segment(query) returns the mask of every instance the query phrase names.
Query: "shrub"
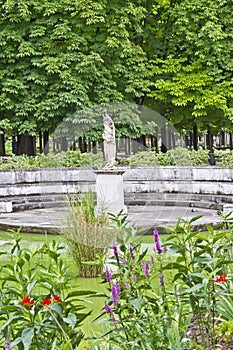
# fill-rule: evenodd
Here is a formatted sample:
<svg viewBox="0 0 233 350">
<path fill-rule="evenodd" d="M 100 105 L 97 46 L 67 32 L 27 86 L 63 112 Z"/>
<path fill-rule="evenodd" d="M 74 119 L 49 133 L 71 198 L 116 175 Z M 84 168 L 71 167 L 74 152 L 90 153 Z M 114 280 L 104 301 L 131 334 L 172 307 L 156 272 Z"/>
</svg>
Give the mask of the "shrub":
<svg viewBox="0 0 233 350">
<path fill-rule="evenodd" d="M 57 154 L 50 154 L 46 155 L 42 154 L 38 155 L 35 157 L 29 157 L 25 155 L 8 157 L 0 157 L 0 170 L 13 169 L 23 169 L 46 168 L 50 168 L 73 167 L 82 167 L 103 166 L 104 164 L 103 157 L 101 153 L 97 154 L 87 153 L 81 153 L 78 151 L 70 151 L 66 152 L 62 152 Z"/>
<path fill-rule="evenodd" d="M 35 157 L 29 157 L 25 155 L 8 157 L 0 157 L 0 170 L 13 169 L 53 168 L 70 167 L 91 167 L 95 166 L 100 167 L 104 166 L 106 163 L 103 159 L 102 153 L 95 154 L 91 153 L 80 153 L 80 151 L 70 151 L 66 152 L 62 152 L 58 154 L 39 155 Z M 120 166 L 160 166 L 209 166 L 209 151 L 200 148 L 198 151 L 190 150 L 183 148 L 176 148 L 165 153 L 157 153 L 150 151 L 139 152 L 125 159 L 118 159 Z M 215 150 L 215 155 L 220 157 L 221 161 L 215 164 L 219 166 L 233 166 L 233 151 L 225 150 L 227 151 L 221 151 Z"/>
<path fill-rule="evenodd" d="M 128 165 L 131 166 L 154 166 L 158 165 L 157 159 L 156 158 L 155 153 L 151 152 L 139 152 L 135 154 L 128 158 Z"/>
<path fill-rule="evenodd" d="M 21 238 L 18 231 L 17 233 L 12 232 L 10 236 L 14 239 L 6 251 L 1 249 L 0 255 L 7 261 L 0 268 L 1 277 L 0 286 L 0 304 L 1 308 L 0 313 L 0 342 L 2 346 L 5 342 L 5 349 L 32 350 L 66 350 L 72 350 L 77 348 L 83 338 L 83 334 L 80 327 L 83 320 L 90 314 L 83 312 L 84 307 L 80 303 L 80 298 L 84 295 L 88 296 L 95 293 L 84 291 L 80 291 L 75 287 L 71 287 L 71 279 L 61 257 L 61 252 L 64 251 L 64 246 L 58 245 L 53 240 L 52 244 L 44 243 L 42 247 L 31 250 L 21 247 Z"/>
<path fill-rule="evenodd" d="M 176 149 L 169 150 L 165 153 L 144 152 L 140 152 L 128 158 L 128 164 L 131 166 L 152 166 L 156 165 L 165 166 L 205 166 L 209 165 L 209 151 L 201 149 L 197 150 L 199 151 L 190 150 L 183 148 L 174 148 Z"/>
</svg>

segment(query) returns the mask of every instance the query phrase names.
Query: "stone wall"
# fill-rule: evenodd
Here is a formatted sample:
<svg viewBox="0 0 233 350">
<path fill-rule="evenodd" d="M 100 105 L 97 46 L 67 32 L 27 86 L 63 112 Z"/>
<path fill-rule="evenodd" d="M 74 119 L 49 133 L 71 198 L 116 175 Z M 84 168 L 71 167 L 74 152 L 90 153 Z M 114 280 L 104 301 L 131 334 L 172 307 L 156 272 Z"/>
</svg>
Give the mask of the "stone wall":
<svg viewBox="0 0 233 350">
<path fill-rule="evenodd" d="M 126 204 L 131 205 L 149 203 L 152 205 L 159 205 L 167 202 L 171 205 L 180 205 L 186 201 L 197 205 L 204 202 L 215 203 L 220 203 L 224 202 L 233 203 L 233 168 L 213 167 L 178 167 L 174 166 L 166 167 L 158 166 L 160 167 L 142 167 L 126 168 L 123 176 L 124 182 L 124 192 Z M 83 169 L 79 168 L 75 169 L 65 168 L 67 169 L 52 169 L 20 170 L 0 171 L 0 212 L 9 212 L 13 210 L 19 210 L 62 205 L 67 195 L 79 191 L 83 192 L 89 189 L 95 191 L 95 175 L 92 169 Z"/>
</svg>

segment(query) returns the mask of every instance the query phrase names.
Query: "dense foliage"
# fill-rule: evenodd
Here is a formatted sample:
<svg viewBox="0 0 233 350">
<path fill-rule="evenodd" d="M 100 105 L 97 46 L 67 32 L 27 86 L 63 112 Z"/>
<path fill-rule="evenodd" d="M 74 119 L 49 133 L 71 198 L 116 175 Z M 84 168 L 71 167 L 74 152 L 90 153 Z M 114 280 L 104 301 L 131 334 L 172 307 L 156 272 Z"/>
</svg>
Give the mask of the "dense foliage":
<svg viewBox="0 0 233 350">
<path fill-rule="evenodd" d="M 35 157 L 29 157 L 24 155 L 20 156 L 6 157 L 0 157 L 0 170 L 15 169 L 27 169 L 48 168 L 83 167 L 87 168 L 96 167 L 101 167 L 105 165 L 105 162 L 101 153 L 96 154 L 88 153 L 81 153 L 78 151 L 69 151 L 67 152 L 62 152 L 58 154 L 48 154 L 47 156 L 42 154 Z M 152 151 L 139 152 L 124 159 L 119 158 L 119 166 L 206 166 L 210 165 L 209 160 L 209 151 L 201 149 L 197 151 L 190 150 L 183 148 L 177 148 L 164 153 L 156 153 Z M 228 150 L 224 151 L 215 151 L 216 166 L 233 166 L 233 151 Z"/>
<path fill-rule="evenodd" d="M 193 225 L 201 216 L 194 217 L 190 220 L 182 219 L 170 230 L 171 234 L 162 240 L 157 229 L 153 234 L 154 244 L 148 248 L 140 244 L 134 228 L 127 223 L 126 217 L 119 214 L 113 218 L 119 234 L 115 238 L 106 255 L 106 270 L 101 276 L 106 287 L 103 293 L 80 290 L 74 284 L 61 255 L 65 253 L 63 245 L 45 243 L 41 246 L 32 250 L 22 247 L 19 233 L 11 233 L 12 242 L 7 246 L 1 248 L 2 263 L 0 267 L 1 281 L 0 343 L 5 349 L 30 350 L 48 349 L 61 350 L 74 350 L 80 348 L 80 343 L 84 335 L 82 331 L 82 323 L 91 312 L 85 312 L 83 303 L 93 296 L 103 298 L 103 311 L 95 320 L 102 326 L 100 334 L 87 338 L 86 349 L 126 350 L 130 348 L 146 350 L 197 350 L 211 350 L 215 348 L 232 349 L 233 326 L 233 306 L 232 299 L 233 289 L 232 276 L 233 270 L 232 261 L 233 253 L 232 240 L 233 228 L 231 214 L 222 215 L 222 220 L 216 228 L 206 225 L 206 232 L 197 231 Z"/>
<path fill-rule="evenodd" d="M 5 349 L 32 350 L 37 350 L 42 349 L 46 350 L 77 349 L 84 335 L 80 328 L 81 323 L 89 314 L 81 303 L 83 295 L 94 294 L 91 292 L 79 290 L 72 285 L 72 279 L 68 272 L 68 268 L 64 263 L 61 254 L 64 250 L 64 245 L 57 245 L 54 240 L 51 244 L 45 243 L 40 247 L 31 250 L 27 248 L 23 248 L 19 232 L 13 232 L 8 235 L 12 240 L 5 249 L 1 248 L 1 255 L 3 262 L 0 267 L 1 276 L 0 293 L 1 297 L 0 328 L 0 343 Z"/>
<path fill-rule="evenodd" d="M 154 230 L 154 249 L 149 251 L 142 248 L 139 243 L 134 241 L 113 243 L 112 250 L 112 256 L 103 278 L 108 288 L 107 298 L 104 307 L 105 319 L 100 321 L 108 326 L 105 334 L 99 342 L 106 349 L 113 349 L 126 350 L 130 348 L 148 350 L 197 350 L 208 350 L 224 348 L 231 348 L 233 311 L 232 296 L 232 226 L 226 217 L 218 230 L 214 230 L 211 226 L 206 226 L 207 233 L 202 233 L 194 229 L 192 224 L 200 218 L 195 217 L 190 220 L 179 220 L 166 240 L 161 243 L 158 231 Z M 171 270 L 173 278 L 166 273 Z"/>
<path fill-rule="evenodd" d="M 76 117 L 78 123 L 92 126 L 93 116 L 85 112 L 88 107 L 109 103 L 127 101 L 145 105 L 158 111 L 179 129 L 193 130 L 194 125 L 200 132 L 208 129 L 214 132 L 225 130 L 232 131 L 232 30 L 232 0 L 211 0 L 171 1 L 167 0 L 147 1 L 97 1 L 93 0 L 71 1 L 46 0 L 38 1 L 27 0 L 22 3 L 14 0 L 0 0 L 0 131 L 21 135 L 35 135 L 39 132 L 53 131 L 62 120 L 73 121 Z M 140 123 L 134 122 L 130 131 L 123 126 L 121 133 L 137 137 L 145 132 Z"/>
</svg>

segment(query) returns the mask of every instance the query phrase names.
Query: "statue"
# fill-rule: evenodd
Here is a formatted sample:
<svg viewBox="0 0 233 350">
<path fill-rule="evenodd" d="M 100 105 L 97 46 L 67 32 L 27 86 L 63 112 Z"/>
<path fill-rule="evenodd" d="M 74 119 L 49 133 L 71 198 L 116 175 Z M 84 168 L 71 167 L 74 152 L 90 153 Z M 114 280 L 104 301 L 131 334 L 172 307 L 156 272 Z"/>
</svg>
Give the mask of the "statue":
<svg viewBox="0 0 233 350">
<path fill-rule="evenodd" d="M 106 110 L 104 110 L 103 115 L 104 132 L 102 136 L 104 141 L 104 153 L 105 159 L 107 163 L 106 167 L 110 168 L 113 167 L 116 161 L 116 149 L 115 132 L 115 128 L 114 123 L 110 116 L 108 115 Z"/>
</svg>

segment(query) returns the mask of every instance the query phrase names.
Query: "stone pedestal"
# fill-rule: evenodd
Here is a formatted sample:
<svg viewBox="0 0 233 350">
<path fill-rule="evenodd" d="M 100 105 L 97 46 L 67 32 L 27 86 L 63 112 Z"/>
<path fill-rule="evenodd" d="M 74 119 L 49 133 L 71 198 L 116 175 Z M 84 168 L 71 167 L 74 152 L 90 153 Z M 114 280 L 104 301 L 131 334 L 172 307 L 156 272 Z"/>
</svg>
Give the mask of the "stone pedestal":
<svg viewBox="0 0 233 350">
<path fill-rule="evenodd" d="M 124 203 L 123 179 L 123 174 L 126 170 L 118 169 L 102 169 L 100 170 L 95 170 L 94 172 L 96 175 L 96 191 L 97 199 L 96 214 L 104 211 L 108 213 L 118 214 L 123 209 L 123 214 L 127 214 L 127 208 Z"/>
</svg>

